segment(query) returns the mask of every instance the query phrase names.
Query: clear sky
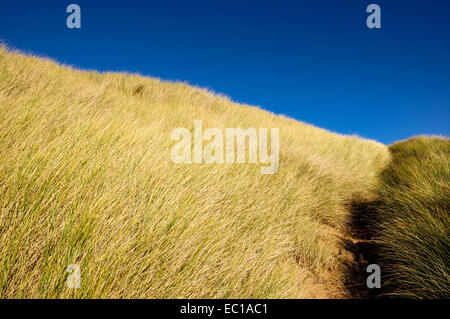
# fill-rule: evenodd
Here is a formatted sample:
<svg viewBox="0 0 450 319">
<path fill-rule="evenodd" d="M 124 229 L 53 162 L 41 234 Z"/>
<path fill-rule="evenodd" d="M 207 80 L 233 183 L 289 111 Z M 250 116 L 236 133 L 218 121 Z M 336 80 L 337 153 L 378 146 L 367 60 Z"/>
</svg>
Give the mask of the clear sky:
<svg viewBox="0 0 450 319">
<path fill-rule="evenodd" d="M 13 48 L 46 56 L 82 69 L 88 69 L 135 72 L 168 80 L 180 80 L 227 95 L 233 100 L 250 104 L 340 133 L 355 134 L 387 143 L 419 134 L 450 135 L 450 0 L 353 0 L 265 1 L 231 0 L 137 1 L 61 0 L 47 1 L 1 0 L 0 5 L 0 39 Z M 66 8 L 71 2 L 81 6 L 81 29 L 67 29 L 66 24 Z M 369 29 L 366 25 L 366 7 L 373 2 L 381 6 L 381 29 Z"/>
</svg>

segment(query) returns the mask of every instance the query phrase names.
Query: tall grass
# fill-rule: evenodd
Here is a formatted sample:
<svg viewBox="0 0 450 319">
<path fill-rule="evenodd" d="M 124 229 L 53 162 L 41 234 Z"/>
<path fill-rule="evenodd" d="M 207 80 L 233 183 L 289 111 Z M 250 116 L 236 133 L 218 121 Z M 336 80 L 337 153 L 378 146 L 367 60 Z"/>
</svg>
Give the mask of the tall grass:
<svg viewBox="0 0 450 319">
<path fill-rule="evenodd" d="M 373 141 L 339 135 L 246 105 L 235 104 L 227 98 L 181 83 L 171 83 L 135 75 L 76 71 L 45 59 L 22 55 L 0 47 L 0 298 L 206 298 L 291 298 L 342 297 L 347 295 L 341 258 L 341 239 L 348 216 L 346 204 L 354 194 L 370 198 L 378 176 L 389 160 L 386 146 Z M 260 175 L 259 166 L 252 164 L 175 164 L 170 160 L 171 132 L 176 127 L 192 128 L 194 119 L 202 119 L 204 127 L 247 127 L 280 128 L 280 169 L 275 175 Z M 81 269 L 81 289 L 70 289 L 65 284 L 68 264 L 78 264 Z"/>
<path fill-rule="evenodd" d="M 432 137 L 433 138 L 419 137 L 393 144 L 390 148 L 393 156 L 392 162 L 382 174 L 382 179 L 378 189 L 380 198 L 374 205 L 376 213 L 373 217 L 372 223 L 377 239 L 380 244 L 380 259 L 387 274 L 387 293 L 396 296 L 415 298 L 450 298 L 450 140 L 446 138 Z"/>
</svg>

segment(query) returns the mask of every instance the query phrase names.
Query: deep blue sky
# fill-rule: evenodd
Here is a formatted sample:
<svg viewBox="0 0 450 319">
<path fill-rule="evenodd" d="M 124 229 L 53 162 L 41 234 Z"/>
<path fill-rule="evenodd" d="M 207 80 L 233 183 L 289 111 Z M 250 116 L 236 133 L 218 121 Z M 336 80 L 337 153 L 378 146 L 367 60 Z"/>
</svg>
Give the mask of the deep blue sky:
<svg viewBox="0 0 450 319">
<path fill-rule="evenodd" d="M 450 1 L 446 0 L 357 0 L 261 1 L 236 0 L 174 1 L 170 0 L 150 1 L 97 1 L 65 0 L 45 1 L 1 0 L 0 5 L 0 37 L 11 47 L 51 57 L 61 62 L 85 69 L 137 72 L 170 80 L 181 80 L 230 96 L 233 100 L 250 104 L 340 133 L 355 134 L 387 143 L 419 134 L 435 134 L 450 135 Z M 382 28 L 377 30 L 366 28 L 366 6 L 371 3 L 379 4 L 382 11 Z M 66 6 L 75 2 L 81 6 L 82 29 L 75 30 L 66 28 Z"/>
</svg>

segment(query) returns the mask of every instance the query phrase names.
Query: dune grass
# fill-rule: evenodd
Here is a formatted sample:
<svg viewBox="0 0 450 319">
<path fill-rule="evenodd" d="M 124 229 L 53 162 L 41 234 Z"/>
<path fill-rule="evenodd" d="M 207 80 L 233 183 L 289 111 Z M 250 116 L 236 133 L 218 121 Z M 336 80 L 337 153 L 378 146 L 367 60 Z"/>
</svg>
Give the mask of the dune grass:
<svg viewBox="0 0 450 319">
<path fill-rule="evenodd" d="M 172 83 L 135 75 L 78 71 L 42 58 L 27 56 L 0 47 L 0 298 L 330 298 L 347 296 L 341 259 L 342 243 L 340 237 L 344 232 L 349 213 L 346 205 L 354 195 L 371 198 L 380 173 L 387 164 L 390 156 L 386 146 L 373 141 L 339 135 L 246 105 L 239 105 L 222 96 L 182 83 Z M 170 158 L 171 132 L 176 127 L 192 128 L 194 119 L 202 119 L 204 127 L 280 128 L 280 169 L 275 175 L 261 175 L 257 164 L 173 164 Z M 81 271 L 81 289 L 71 289 L 65 286 L 69 264 L 79 264 Z"/>
<path fill-rule="evenodd" d="M 374 229 L 375 236 L 380 245 L 379 258 L 387 275 L 385 279 L 387 285 L 385 292 L 390 295 L 412 298 L 450 298 L 450 142 L 449 138 L 431 137 L 418 137 L 393 144 L 390 148 L 393 158 L 391 163 L 383 173 L 378 188 L 379 197 L 373 206 L 375 213 L 372 217 L 371 225 Z"/>
</svg>

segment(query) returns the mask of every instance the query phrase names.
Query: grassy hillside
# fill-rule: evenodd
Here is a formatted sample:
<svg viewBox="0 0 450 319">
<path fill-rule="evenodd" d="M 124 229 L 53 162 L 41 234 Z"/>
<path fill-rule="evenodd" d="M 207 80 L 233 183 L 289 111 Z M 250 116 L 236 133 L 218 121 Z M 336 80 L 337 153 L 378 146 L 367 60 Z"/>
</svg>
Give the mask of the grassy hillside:
<svg viewBox="0 0 450 319">
<path fill-rule="evenodd" d="M 377 142 L 339 135 L 246 105 L 238 105 L 227 98 L 181 83 L 170 83 L 134 75 L 77 71 L 45 59 L 26 56 L 0 48 L 0 298 L 111 297 L 165 298 L 172 297 L 306 298 L 346 296 L 342 263 L 342 237 L 348 217 L 347 204 L 355 196 L 370 200 L 378 176 L 389 160 L 388 148 Z M 260 175 L 260 166 L 251 164 L 173 164 L 169 153 L 175 142 L 170 139 L 171 131 L 177 127 L 192 128 L 194 119 L 202 119 L 204 127 L 280 128 L 280 169 L 275 175 Z M 81 289 L 68 289 L 65 284 L 68 264 L 81 265 Z"/>
<path fill-rule="evenodd" d="M 385 292 L 398 296 L 417 298 L 450 298 L 450 140 L 443 138 L 433 138 L 419 137 L 396 143 L 389 147 L 393 157 L 391 164 L 382 174 L 382 180 L 378 188 L 379 198 L 374 204 L 375 213 L 372 217 L 371 225 L 374 229 L 377 240 L 380 244 L 380 261 L 388 275 L 389 286 Z"/>
</svg>

